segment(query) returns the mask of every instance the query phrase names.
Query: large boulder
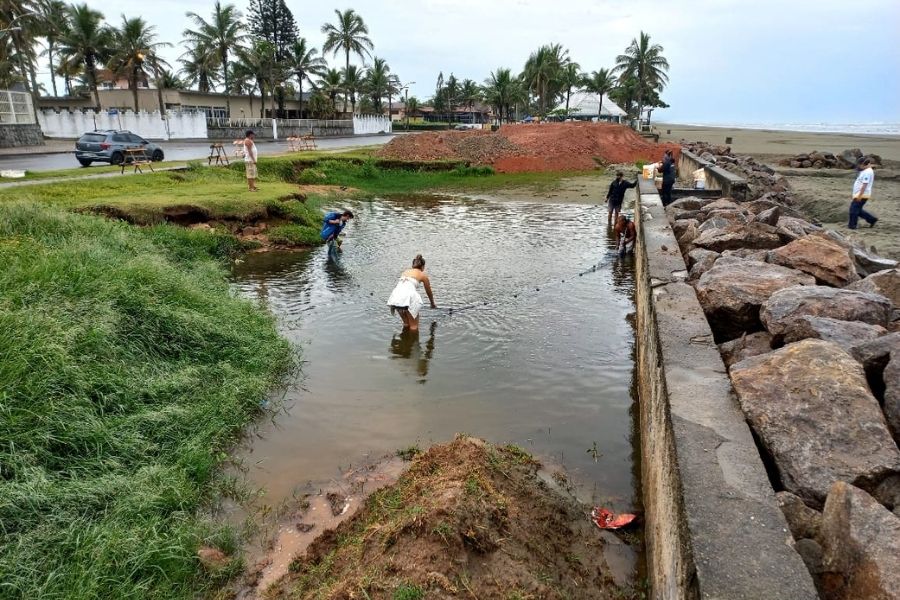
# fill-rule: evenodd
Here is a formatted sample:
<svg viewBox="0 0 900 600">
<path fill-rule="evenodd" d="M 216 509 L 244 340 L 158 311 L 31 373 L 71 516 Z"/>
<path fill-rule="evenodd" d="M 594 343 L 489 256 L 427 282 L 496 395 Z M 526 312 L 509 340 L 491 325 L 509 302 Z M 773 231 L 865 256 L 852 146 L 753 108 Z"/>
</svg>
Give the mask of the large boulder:
<svg viewBox="0 0 900 600">
<path fill-rule="evenodd" d="M 767 224 L 768 225 L 773 226 L 777 225 L 782 214 L 782 210 L 780 206 L 775 206 L 761 212 L 755 216 L 755 221 Z"/>
<path fill-rule="evenodd" d="M 779 220 L 777 224 L 780 229 L 785 230 L 797 236 L 798 238 L 813 233 L 820 231 L 821 227 L 814 225 L 805 220 L 799 218 L 787 216 L 782 216 Z"/>
<path fill-rule="evenodd" d="M 740 211 L 741 209 L 740 205 L 728 198 L 722 198 L 705 205 L 702 209 L 707 212 L 718 210 L 727 210 Z"/>
<path fill-rule="evenodd" d="M 805 285 L 780 289 L 774 292 L 762 306 L 760 317 L 767 330 L 776 337 L 782 336 L 792 322 L 806 315 L 827 317 L 847 321 L 857 321 L 886 327 L 890 321 L 892 305 L 888 299 L 878 295 L 850 290 L 819 286 Z"/>
<path fill-rule="evenodd" d="M 777 290 L 794 286 L 814 285 L 815 281 L 811 276 L 787 268 L 758 261 L 744 260 L 725 261 L 724 257 L 719 259 L 714 266 L 701 276 L 695 287 L 701 305 L 719 342 L 730 340 L 743 334 L 761 329 L 759 317 L 760 306 Z"/>
<path fill-rule="evenodd" d="M 821 536 L 821 543 L 823 550 L 823 587 L 827 600 L 900 600 L 900 519 L 882 506 L 866 493 L 840 480 L 832 486 L 824 509 Z"/>
<path fill-rule="evenodd" d="M 846 321 L 824 317 L 805 315 L 790 322 L 783 334 L 783 343 L 787 344 L 806 339 L 820 339 L 834 343 L 848 350 L 855 345 L 865 341 L 873 340 L 887 333 L 886 329 L 878 325 L 872 325 L 856 321 Z"/>
<path fill-rule="evenodd" d="M 685 197 L 676 200 L 666 208 L 666 212 L 680 210 L 699 210 L 712 202 L 712 200 L 695 197 Z"/>
<path fill-rule="evenodd" d="M 720 257 L 719 253 L 699 248 L 690 251 L 687 256 L 687 262 L 689 269 L 689 279 L 694 280 L 698 279 L 715 264 L 716 260 Z"/>
<path fill-rule="evenodd" d="M 733 224 L 727 227 L 705 231 L 693 242 L 695 246 L 719 252 L 731 249 L 745 248 L 758 249 L 771 249 L 779 247 L 784 243 L 776 228 L 760 223 L 751 223 L 746 225 Z"/>
<path fill-rule="evenodd" d="M 890 361 L 883 371 L 883 380 L 885 387 L 883 408 L 888 426 L 896 442 L 900 445 L 900 352 L 895 352 Z"/>
<path fill-rule="evenodd" d="M 891 358 L 892 352 L 900 356 L 900 332 L 895 332 L 882 336 L 873 340 L 861 341 L 850 348 L 849 352 L 858 362 L 862 364 L 866 372 L 874 371 L 880 375 L 887 365 Z"/>
<path fill-rule="evenodd" d="M 859 276 L 856 272 L 855 264 L 847 250 L 835 242 L 820 236 L 811 235 L 803 237 L 770 252 L 769 261 L 776 264 L 799 270 L 814 276 L 819 283 L 838 287 L 842 287 L 859 280 Z"/>
<path fill-rule="evenodd" d="M 772 351 L 772 336 L 764 331 L 743 335 L 740 337 L 723 343 L 718 346 L 723 362 L 727 368 L 747 358 L 767 353 Z"/>
<path fill-rule="evenodd" d="M 697 219 L 677 219 L 672 224 L 672 230 L 676 240 L 680 239 L 690 228 L 696 229 L 700 224 Z"/>
<path fill-rule="evenodd" d="M 822 517 L 820 512 L 806 506 L 798 496 L 786 491 L 776 492 L 776 501 L 787 521 L 792 534 L 795 540 L 806 539 L 817 539 L 820 533 Z"/>
<path fill-rule="evenodd" d="M 898 268 L 898 261 L 882 257 L 857 246 L 852 246 L 851 251 L 859 274 L 864 277 L 878 272 Z"/>
<path fill-rule="evenodd" d="M 746 418 L 776 466 L 785 489 L 795 494 L 812 507 L 821 507 L 831 485 L 836 481 L 846 481 L 872 491 L 884 480 L 900 471 L 900 453 L 888 430 L 881 408 L 869 389 L 861 366 L 848 354 L 835 344 L 819 340 L 803 340 L 767 354 L 749 358 L 732 366 L 730 372 L 733 385 Z"/>
<path fill-rule="evenodd" d="M 879 294 L 890 299 L 894 306 L 900 308 L 900 269 L 896 268 L 877 272 L 867 277 L 848 286 L 849 289 L 866 292 Z"/>
</svg>

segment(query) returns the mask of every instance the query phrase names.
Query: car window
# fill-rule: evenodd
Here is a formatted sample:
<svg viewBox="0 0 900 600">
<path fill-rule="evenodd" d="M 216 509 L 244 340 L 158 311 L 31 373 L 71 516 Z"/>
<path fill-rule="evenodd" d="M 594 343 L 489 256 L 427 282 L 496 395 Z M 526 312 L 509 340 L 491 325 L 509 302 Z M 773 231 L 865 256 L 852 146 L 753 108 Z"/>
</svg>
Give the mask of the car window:
<svg viewBox="0 0 900 600">
<path fill-rule="evenodd" d="M 129 134 L 129 141 L 132 143 L 140 145 L 141 144 L 145 141 L 144 139 L 134 134 Z"/>
<path fill-rule="evenodd" d="M 128 134 L 114 134 L 112 137 L 112 141 L 118 143 L 129 143 L 128 136 Z"/>
<path fill-rule="evenodd" d="M 99 143 L 104 141 L 106 137 L 104 134 L 89 133 L 83 135 L 79 141 L 85 142 L 94 143 Z"/>
</svg>

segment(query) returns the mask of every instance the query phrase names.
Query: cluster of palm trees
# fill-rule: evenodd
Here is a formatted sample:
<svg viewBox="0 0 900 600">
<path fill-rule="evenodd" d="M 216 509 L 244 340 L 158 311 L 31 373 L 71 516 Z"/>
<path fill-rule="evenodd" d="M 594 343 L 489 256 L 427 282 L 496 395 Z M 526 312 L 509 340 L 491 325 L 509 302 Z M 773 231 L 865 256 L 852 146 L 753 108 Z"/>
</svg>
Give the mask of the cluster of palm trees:
<svg viewBox="0 0 900 600">
<path fill-rule="evenodd" d="M 203 92 L 218 91 L 231 94 L 260 94 L 259 116 L 264 116 L 268 98 L 271 116 L 280 114 L 275 105 L 277 97 L 281 109 L 284 97 L 298 92 L 302 112 L 324 118 L 337 112 L 339 98 L 352 109 L 381 111 L 383 102 L 400 93 L 400 81 L 383 58 L 372 56 L 374 46 L 363 18 L 353 10 L 335 11 L 335 22 L 322 25 L 325 40 L 320 52 L 303 37 L 297 37 L 286 51 L 277 51 L 274 43 L 255 35 L 236 6 L 216 0 L 209 19 L 189 11 L 191 27 L 183 32 L 185 50 L 177 72 L 160 54 L 160 50 L 172 44 L 160 41 L 155 28 L 140 17 L 125 18 L 118 24 L 107 23 L 102 13 L 83 4 L 68 4 L 62 0 L 0 0 L 0 88 L 23 84 L 34 96 L 47 91 L 37 80 L 38 65 L 45 59 L 50 69 L 53 96 L 58 96 L 57 79 L 63 79 L 65 94 L 90 93 L 96 106 L 100 106 L 98 90 L 102 68 L 118 79 L 126 79 L 133 96 L 134 110 L 138 109 L 138 90 L 152 82 L 158 91 L 159 110 L 164 111 L 162 90 L 193 87 Z M 331 53 L 344 59 L 343 69 L 329 67 L 323 55 Z M 304 86 L 309 85 L 314 91 L 305 110 L 302 103 Z M 351 56 L 372 60 L 367 68 L 350 64 Z"/>
<path fill-rule="evenodd" d="M 580 65 L 569 57 L 568 50 L 559 44 L 543 45 L 529 56 L 521 73 L 515 75 L 510 68 L 498 68 L 492 72 L 481 88 L 481 98 L 493 107 L 500 120 L 512 120 L 515 109 L 542 116 L 568 116 L 570 99 L 573 93 L 583 90 L 599 96 L 598 118 L 602 109 L 602 99 L 605 94 L 618 103 L 631 116 L 639 118 L 645 107 L 666 106 L 658 95 L 668 82 L 669 63 L 663 55 L 663 48 L 657 44 L 651 44 L 649 35 L 642 31 L 616 60 L 615 66 L 611 69 L 602 68 L 591 72 L 582 72 Z M 557 111 L 553 108 L 564 103 L 565 108 Z"/>
</svg>

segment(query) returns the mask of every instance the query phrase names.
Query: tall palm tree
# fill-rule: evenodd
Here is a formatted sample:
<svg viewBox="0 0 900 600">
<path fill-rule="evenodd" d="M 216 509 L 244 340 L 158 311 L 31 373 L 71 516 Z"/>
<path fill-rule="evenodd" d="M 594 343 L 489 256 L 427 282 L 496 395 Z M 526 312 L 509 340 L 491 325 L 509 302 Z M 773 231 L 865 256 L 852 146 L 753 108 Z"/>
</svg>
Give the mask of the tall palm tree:
<svg viewBox="0 0 900 600">
<path fill-rule="evenodd" d="M 110 28 L 103 24 L 103 15 L 98 11 L 92 9 L 84 3 L 79 5 L 73 5 L 69 6 L 71 27 L 62 39 L 60 46 L 60 54 L 66 57 L 66 61 L 76 64 L 80 63 L 84 65 L 84 71 L 90 91 L 93 93 L 96 109 L 100 110 L 100 103 L 97 85 L 97 66 L 103 64 L 109 58 L 114 37 Z"/>
<path fill-rule="evenodd" d="M 342 73 L 342 86 L 350 101 L 351 105 L 351 114 L 356 114 L 356 102 L 357 94 L 364 88 L 365 82 L 365 73 L 355 65 L 351 65 Z"/>
<path fill-rule="evenodd" d="M 156 79 L 156 86 L 161 89 L 184 90 L 186 89 L 186 85 L 184 81 L 169 69 L 161 68 Z"/>
<path fill-rule="evenodd" d="M 637 117 L 640 119 L 643 111 L 644 101 L 651 91 L 661 91 L 668 82 L 668 74 L 669 64 L 666 58 L 662 54 L 664 50 L 660 44 L 650 44 L 650 36 L 641 31 L 639 38 L 634 38 L 631 43 L 626 49 L 624 54 L 617 56 L 614 72 L 618 74 L 621 82 L 631 77 L 635 80 L 638 109 Z"/>
<path fill-rule="evenodd" d="M 504 113 L 506 109 L 507 122 L 509 119 L 509 107 L 512 103 L 514 80 L 510 69 L 506 68 L 499 68 L 490 73 L 490 77 L 486 80 L 482 91 L 486 101 L 496 110 L 500 122 L 503 123 Z"/>
<path fill-rule="evenodd" d="M 368 36 L 369 31 L 361 16 L 352 9 L 348 9 L 342 12 L 336 9 L 337 24 L 323 24 L 321 31 L 326 37 L 323 47 L 323 52 L 332 52 L 336 56 L 342 49 L 345 54 L 345 69 L 350 66 L 350 53 L 357 54 L 363 61 L 366 56 L 370 56 L 370 51 L 374 49 L 374 45 Z"/>
<path fill-rule="evenodd" d="M 615 87 L 615 79 L 608 69 L 601 68 L 601 69 L 584 76 L 582 83 L 584 89 L 591 93 L 595 94 L 599 97 L 598 116 L 598 120 L 602 115 L 602 106 L 603 96 L 609 94 Z"/>
<path fill-rule="evenodd" d="M 230 83 L 230 88 L 226 92 L 240 95 L 244 94 L 248 95 L 250 107 L 250 115 L 254 115 L 253 102 L 253 95 L 259 88 L 259 83 L 253 68 L 242 60 L 238 60 L 232 66 L 232 73 Z M 238 56 L 240 59 L 240 52 Z"/>
<path fill-rule="evenodd" d="M 187 12 L 186 16 L 190 18 L 194 25 L 194 29 L 187 29 L 183 33 L 186 40 L 216 53 L 222 70 L 225 89 L 229 90 L 229 53 L 237 50 L 246 38 L 241 12 L 232 4 L 222 5 L 220 0 L 216 0 L 210 21 L 207 21 L 197 14 L 192 12 Z M 226 107 L 230 118 L 230 101 L 226 95 Z"/>
<path fill-rule="evenodd" d="M 530 91 L 537 97 L 539 114 L 545 115 L 548 104 L 558 92 L 560 87 L 560 74 L 567 60 L 567 51 L 558 44 L 543 45 L 535 52 L 530 55 L 523 72 L 524 79 Z"/>
<path fill-rule="evenodd" d="M 10 59 L 14 59 L 27 90 L 31 93 L 35 110 L 37 106 L 38 88 L 36 69 L 37 55 L 35 51 L 35 38 L 41 34 L 43 28 L 42 20 L 38 14 L 38 6 L 35 0 L 1 0 L 0 5 L 0 35 L 11 38 L 12 51 L 9 55 Z"/>
<path fill-rule="evenodd" d="M 46 0 L 41 7 L 42 31 L 46 47 L 45 53 L 48 59 L 53 93 L 54 97 L 58 96 L 56 81 L 56 67 L 53 63 L 61 41 L 70 28 L 68 5 L 62 0 Z"/>
<path fill-rule="evenodd" d="M 132 92 L 135 113 L 139 110 L 139 96 L 138 91 L 141 82 L 150 80 L 146 68 L 158 75 L 160 69 L 169 65 L 156 53 L 161 48 L 172 44 L 156 41 L 155 27 L 150 25 L 141 17 L 127 18 L 122 14 L 122 25 L 114 31 L 113 52 L 108 61 L 108 66 L 117 74 L 127 77 L 129 88 Z M 160 106 L 160 111 L 164 114 L 164 106 Z"/>
<path fill-rule="evenodd" d="M 343 77 L 341 72 L 334 68 L 329 68 L 323 72 L 317 84 L 319 89 L 330 99 L 332 112 L 336 112 L 336 101 L 337 95 L 343 90 Z"/>
<path fill-rule="evenodd" d="M 182 65 L 180 72 L 188 85 L 197 87 L 198 91 L 206 93 L 210 91 L 218 80 L 218 71 L 220 67 L 220 59 L 217 53 L 202 44 L 195 43 L 178 59 Z"/>
<path fill-rule="evenodd" d="M 568 62 L 563 68 L 560 74 L 560 82 L 565 92 L 566 101 L 565 102 L 565 116 L 569 117 L 569 108 L 571 95 L 573 90 L 577 90 L 583 83 L 584 76 L 580 71 L 580 67 L 578 63 L 574 62 Z"/>
<path fill-rule="evenodd" d="M 382 98 L 389 94 L 391 83 L 391 79 L 390 68 L 385 59 L 374 57 L 372 66 L 368 69 L 366 77 L 366 88 L 372 100 L 376 113 L 380 115 L 383 111 L 382 102 Z"/>
<path fill-rule="evenodd" d="M 476 82 L 470 79 L 464 79 L 460 86 L 459 99 L 469 110 L 473 109 L 474 105 L 480 98 L 480 90 Z"/>
<path fill-rule="evenodd" d="M 418 111 L 420 107 L 419 100 L 414 96 L 412 96 L 407 99 L 405 104 L 404 111 L 407 123 L 408 124 L 410 116 Z"/>
<path fill-rule="evenodd" d="M 326 67 L 325 60 L 319 55 L 316 48 L 308 46 L 306 39 L 301 37 L 294 43 L 291 54 L 290 64 L 290 68 L 298 83 L 298 94 L 300 106 L 300 114 L 302 119 L 303 111 L 303 93 L 304 81 L 308 81 L 312 85 L 311 75 L 319 76 Z"/>
</svg>

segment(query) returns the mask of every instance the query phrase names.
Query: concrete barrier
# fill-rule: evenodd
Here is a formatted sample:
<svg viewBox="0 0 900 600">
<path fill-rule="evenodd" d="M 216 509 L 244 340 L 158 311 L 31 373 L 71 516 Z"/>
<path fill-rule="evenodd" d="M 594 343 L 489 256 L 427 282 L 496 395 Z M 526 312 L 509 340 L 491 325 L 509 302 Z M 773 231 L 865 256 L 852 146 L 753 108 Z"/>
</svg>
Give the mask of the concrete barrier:
<svg viewBox="0 0 900 600">
<path fill-rule="evenodd" d="M 682 149 L 679 158 L 678 172 L 684 174 L 692 173 L 698 169 L 703 168 L 706 175 L 706 190 L 716 190 L 721 191 L 722 196 L 730 197 L 742 202 L 748 198 L 749 190 L 748 183 L 745 179 L 709 162 L 686 150 Z"/>
<path fill-rule="evenodd" d="M 49 138 L 76 139 L 86 132 L 97 130 L 127 130 L 145 138 L 160 140 L 177 139 L 202 139 L 207 137 L 206 115 L 198 112 L 168 112 L 164 120 L 158 112 L 146 112 L 118 111 L 114 112 L 74 111 L 57 111 L 45 109 L 38 112 L 38 119 L 45 136 Z"/>
<path fill-rule="evenodd" d="M 640 179 L 635 217 L 639 232 L 636 253 L 636 290 L 638 370 L 642 456 L 642 486 L 646 517 L 647 560 L 653 599 L 760 599 L 811 600 L 819 597 L 806 567 L 793 548 L 793 540 L 779 508 L 753 438 L 738 405 L 706 319 L 692 287 L 685 283 L 686 268 L 652 181 Z"/>
</svg>

